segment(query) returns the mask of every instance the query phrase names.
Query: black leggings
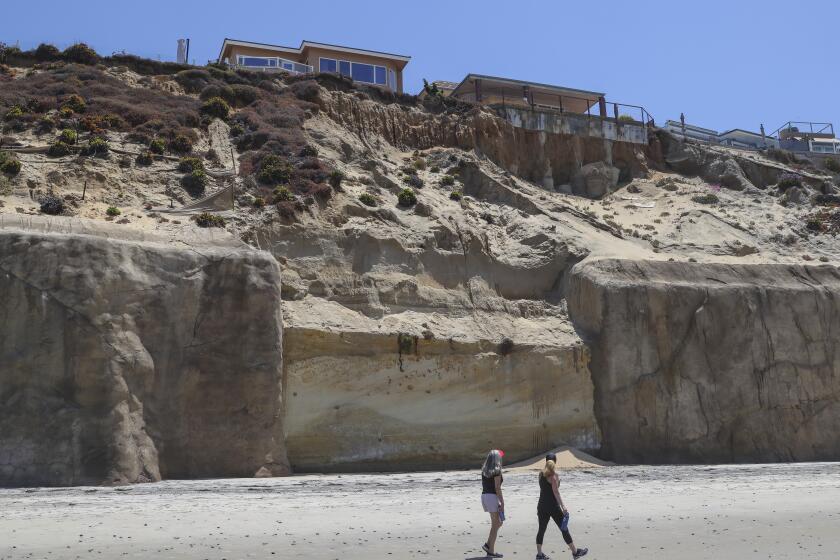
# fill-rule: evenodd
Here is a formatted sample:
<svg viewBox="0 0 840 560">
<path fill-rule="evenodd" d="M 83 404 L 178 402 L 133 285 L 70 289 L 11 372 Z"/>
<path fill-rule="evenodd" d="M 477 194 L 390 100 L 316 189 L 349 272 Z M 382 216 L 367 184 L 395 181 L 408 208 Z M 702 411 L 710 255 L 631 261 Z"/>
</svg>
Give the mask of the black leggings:
<svg viewBox="0 0 840 560">
<path fill-rule="evenodd" d="M 563 516 L 559 508 L 558 508 L 553 511 L 547 511 L 538 509 L 538 517 L 539 527 L 536 539 L 537 544 L 542 545 L 544 536 L 550 519 L 553 519 L 558 527 L 560 529 Z M 571 544 L 573 541 L 572 537 L 568 530 L 561 530 L 564 540 L 567 544 Z"/>
</svg>

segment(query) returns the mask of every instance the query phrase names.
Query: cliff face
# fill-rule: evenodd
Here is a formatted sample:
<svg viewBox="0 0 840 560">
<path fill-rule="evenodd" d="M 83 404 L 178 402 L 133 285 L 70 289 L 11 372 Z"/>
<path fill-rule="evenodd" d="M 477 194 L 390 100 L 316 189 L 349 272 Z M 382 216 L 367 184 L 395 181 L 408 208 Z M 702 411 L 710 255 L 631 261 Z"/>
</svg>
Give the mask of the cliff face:
<svg viewBox="0 0 840 560">
<path fill-rule="evenodd" d="M 764 265 L 734 265 L 604 260 L 580 264 L 573 272 L 569 296 L 570 313 L 593 351 L 591 369 L 595 391 L 595 411 L 603 433 L 604 456 L 622 462 L 744 462 L 836 460 L 840 453 L 840 441 L 835 437 L 840 427 L 840 356 L 838 347 L 840 274 L 835 266 Z"/>
<path fill-rule="evenodd" d="M 572 183 L 576 173 L 584 165 L 596 162 L 604 162 L 617 168 L 623 181 L 641 175 L 646 169 L 645 146 L 571 134 L 551 133 L 518 127 L 499 117 L 491 109 L 476 107 L 457 113 L 433 114 L 418 110 L 409 110 L 396 104 L 386 105 L 368 100 L 362 100 L 350 93 L 335 91 L 330 92 L 322 91 L 316 101 L 326 116 L 364 140 L 375 142 L 383 139 L 392 145 L 423 149 L 435 147 L 453 147 L 482 154 L 499 166 L 521 177 L 549 188 Z"/>
<path fill-rule="evenodd" d="M 568 443 L 584 449 L 597 449 L 600 439 L 592 410 L 592 388 L 588 372 L 586 348 L 578 342 L 562 347 L 512 343 L 509 351 L 485 340 L 463 341 L 429 339 L 386 332 L 325 332 L 321 330 L 290 328 L 285 334 L 286 440 L 293 469 L 301 471 L 393 470 L 475 467 L 490 448 L 501 447 L 511 460 L 523 459 L 537 451 Z"/>
<path fill-rule="evenodd" d="M 0 448 L 0 485 L 57 485 L 133 482 L 185 477 L 252 476 L 257 472 L 288 473 L 281 423 L 281 332 L 279 268 L 272 257 L 221 239 L 216 246 L 188 242 L 180 248 L 153 240 L 120 240 L 121 231 L 99 227 L 82 234 L 66 233 L 85 225 L 81 221 L 35 225 L 34 230 L 0 229 Z"/>
</svg>

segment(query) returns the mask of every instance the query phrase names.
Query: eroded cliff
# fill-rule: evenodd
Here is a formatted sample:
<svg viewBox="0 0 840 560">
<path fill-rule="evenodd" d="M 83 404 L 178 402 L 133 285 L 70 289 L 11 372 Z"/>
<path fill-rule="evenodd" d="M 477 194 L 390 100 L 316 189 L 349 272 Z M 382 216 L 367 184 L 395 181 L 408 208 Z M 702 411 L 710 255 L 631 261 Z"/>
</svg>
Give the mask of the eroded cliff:
<svg viewBox="0 0 840 560">
<path fill-rule="evenodd" d="M 603 456 L 622 462 L 757 462 L 835 460 L 840 456 L 840 441 L 835 437 L 840 425 L 840 356 L 838 352 L 840 273 L 836 266 L 768 265 L 735 265 L 613 260 L 602 260 L 578 264 L 572 276 L 569 301 L 571 315 L 593 352 L 591 370 L 595 391 L 595 411 L 603 433 Z"/>
<path fill-rule="evenodd" d="M 136 482 L 172 478 L 253 476 L 260 471 L 275 474 L 289 473 L 282 433 L 281 384 L 282 336 L 279 269 L 275 260 L 222 235 L 202 242 L 185 232 L 176 246 L 161 236 L 128 232 L 75 220 L 6 219 L 0 229 L 0 390 L 0 485 L 62 485 Z"/>
</svg>

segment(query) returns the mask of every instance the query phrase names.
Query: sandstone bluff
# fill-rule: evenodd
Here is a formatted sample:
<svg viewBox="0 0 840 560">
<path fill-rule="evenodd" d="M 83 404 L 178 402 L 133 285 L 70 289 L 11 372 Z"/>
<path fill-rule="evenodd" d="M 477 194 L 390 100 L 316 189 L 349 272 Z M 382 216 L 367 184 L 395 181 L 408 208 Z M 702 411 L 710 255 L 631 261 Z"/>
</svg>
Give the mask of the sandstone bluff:
<svg viewBox="0 0 840 560">
<path fill-rule="evenodd" d="M 22 166 L 0 186 L 0 486 L 134 483 L 169 478 L 276 476 L 296 472 L 472 468 L 490 446 L 504 448 L 514 462 L 564 443 L 616 462 L 710 462 L 839 460 L 840 379 L 836 354 L 840 252 L 834 242 L 838 176 L 817 163 L 679 142 L 655 129 L 643 145 L 517 127 L 500 112 L 469 104 L 391 96 L 332 77 L 285 77 L 124 61 L 125 66 L 30 65 L 24 60 L 4 80 L 0 104 L 35 98 L 22 117 L 6 123 L 2 145 Z M 96 132 L 111 144 L 109 157 L 55 153 L 55 134 L 43 121 L 83 130 L 99 114 Z M 146 154 L 151 133 L 185 139 L 205 178 L 186 180 L 178 156 Z M 179 207 L 217 192 L 201 209 L 219 214 L 196 225 Z M 223 119 L 203 113 L 202 100 L 227 95 L 233 105 Z M 72 92 L 88 104 L 84 117 L 59 111 Z M 417 201 L 404 205 L 401 191 L 410 185 Z M 132 104 L 122 123 L 111 113 Z"/>
</svg>

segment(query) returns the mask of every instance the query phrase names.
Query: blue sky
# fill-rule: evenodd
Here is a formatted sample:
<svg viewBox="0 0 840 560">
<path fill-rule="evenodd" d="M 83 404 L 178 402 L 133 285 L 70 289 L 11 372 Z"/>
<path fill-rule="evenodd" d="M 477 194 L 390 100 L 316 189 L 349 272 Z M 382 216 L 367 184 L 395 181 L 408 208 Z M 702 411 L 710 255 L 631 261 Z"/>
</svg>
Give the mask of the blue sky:
<svg viewBox="0 0 840 560">
<path fill-rule="evenodd" d="M 211 1 L 146 0 L 142 2 L 82 1 L 4 2 L 0 41 L 31 48 L 44 41 L 63 47 L 77 41 L 86 41 L 103 54 L 123 50 L 143 56 L 174 60 L 178 36 L 191 38 L 191 57 L 199 64 L 216 57 L 224 37 L 295 46 L 303 39 L 411 55 L 405 74 L 406 91 L 417 93 L 424 78 L 458 81 L 469 71 L 606 92 L 608 100 L 643 105 L 661 122 L 685 112 L 688 122 L 716 129 L 743 128 L 756 130 L 763 122 L 769 133 L 788 120 L 832 121 L 840 127 L 840 68 L 837 63 L 840 3 L 835 0 L 790 1 L 714 0 L 482 1 L 465 0 L 375 1 Z"/>
</svg>

